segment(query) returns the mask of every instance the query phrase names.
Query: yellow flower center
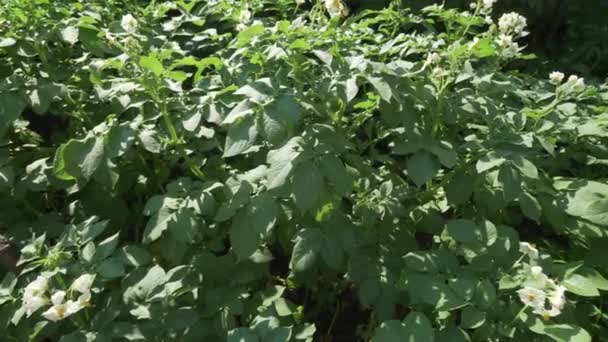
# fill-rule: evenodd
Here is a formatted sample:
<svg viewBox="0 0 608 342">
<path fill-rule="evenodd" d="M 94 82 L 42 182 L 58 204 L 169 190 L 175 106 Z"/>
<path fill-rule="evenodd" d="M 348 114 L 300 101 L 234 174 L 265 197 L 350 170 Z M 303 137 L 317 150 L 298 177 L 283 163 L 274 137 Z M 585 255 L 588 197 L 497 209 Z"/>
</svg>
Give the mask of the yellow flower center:
<svg viewBox="0 0 608 342">
<path fill-rule="evenodd" d="M 530 301 L 534 301 L 536 298 L 537 297 L 533 294 L 529 294 L 528 296 L 528 300 Z"/>
<path fill-rule="evenodd" d="M 62 306 L 60 306 L 56 308 L 56 311 L 59 318 L 63 318 L 65 314 L 65 308 Z"/>
</svg>

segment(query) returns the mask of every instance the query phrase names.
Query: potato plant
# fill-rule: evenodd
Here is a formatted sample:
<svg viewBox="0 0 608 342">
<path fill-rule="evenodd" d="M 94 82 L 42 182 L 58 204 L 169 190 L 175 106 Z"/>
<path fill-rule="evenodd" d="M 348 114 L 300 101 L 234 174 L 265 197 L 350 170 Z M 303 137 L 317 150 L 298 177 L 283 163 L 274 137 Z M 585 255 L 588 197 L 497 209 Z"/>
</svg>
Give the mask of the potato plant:
<svg viewBox="0 0 608 342">
<path fill-rule="evenodd" d="M 174 341 L 282 342 L 293 341 L 604 341 L 608 336 L 605 296 L 608 286 L 605 247 L 608 242 L 608 84 L 557 71 L 540 78 L 520 72 L 518 66 L 537 61 L 521 42 L 527 34 L 526 19 L 517 13 L 493 14 L 494 0 L 474 0 L 467 12 L 439 5 L 411 11 L 407 1 L 394 1 L 382 9 L 357 12 L 340 0 L 245 0 L 99 1 L 5 0 L 0 6 L 0 272 L 0 336 L 2 341 Z"/>
</svg>

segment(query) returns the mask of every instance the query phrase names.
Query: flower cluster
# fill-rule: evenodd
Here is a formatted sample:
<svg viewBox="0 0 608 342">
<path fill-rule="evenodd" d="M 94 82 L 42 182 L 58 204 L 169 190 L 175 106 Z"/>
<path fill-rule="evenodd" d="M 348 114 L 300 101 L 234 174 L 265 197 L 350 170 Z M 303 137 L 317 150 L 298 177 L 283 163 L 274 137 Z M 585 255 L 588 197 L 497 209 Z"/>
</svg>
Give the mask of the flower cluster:
<svg viewBox="0 0 608 342">
<path fill-rule="evenodd" d="M 239 19 L 239 23 L 237 26 L 237 30 L 241 31 L 247 28 L 250 23 L 251 23 L 252 13 L 247 7 L 244 7 L 240 12 Z"/>
<path fill-rule="evenodd" d="M 533 246 L 525 241 L 520 244 L 520 252 L 524 253 L 530 260 L 531 264 L 525 264 L 522 272 L 525 278 L 521 288 L 517 292 L 520 299 L 526 306 L 532 308 L 534 313 L 540 315 L 546 320 L 559 315 L 562 311 L 566 303 L 565 291 L 565 287 L 558 285 L 556 281 L 548 277 L 543 271 L 541 266 L 535 265 L 539 256 L 538 250 Z"/>
<path fill-rule="evenodd" d="M 74 300 L 65 300 L 67 295 L 66 291 L 60 290 L 53 293 L 50 298 L 51 307 L 41 315 L 49 321 L 58 321 L 78 312 L 84 308 L 90 306 L 91 294 L 91 287 L 96 275 L 84 274 L 75 280 L 68 290 L 71 293 L 76 292 L 80 295 Z M 46 293 L 48 289 L 48 278 L 42 275 L 40 275 L 32 282 L 26 286 L 23 294 L 22 307 L 25 312 L 27 317 L 30 317 L 33 313 L 49 303 Z"/>
<path fill-rule="evenodd" d="M 27 317 L 31 316 L 31 314 L 46 304 L 47 300 L 43 297 L 48 287 L 48 279 L 43 276 L 38 276 L 36 279 L 26 286 L 23 296 L 23 304 L 22 306 L 25 311 Z"/>
<path fill-rule="evenodd" d="M 347 6 L 340 0 L 325 0 L 325 5 L 327 10 L 331 17 L 335 17 L 337 16 L 344 17 L 348 16 L 349 12 L 349 10 Z"/>
<path fill-rule="evenodd" d="M 138 27 L 138 23 L 134 17 L 130 14 L 127 14 L 122 17 L 121 22 L 121 26 L 123 30 L 127 33 L 132 34 L 136 32 Z"/>
<path fill-rule="evenodd" d="M 488 15 L 492 12 L 493 8 L 493 5 L 498 1 L 496 0 L 481 0 L 478 6 L 477 2 L 473 2 L 469 5 L 472 9 L 476 9 L 479 5 L 479 14 Z"/>
<path fill-rule="evenodd" d="M 565 76 L 565 74 L 561 72 L 555 71 L 551 73 L 550 73 L 549 77 L 550 83 L 551 83 L 557 86 L 561 84 L 562 83 Z"/>
<path fill-rule="evenodd" d="M 585 83 L 584 78 L 572 75 L 564 82 L 565 74 L 561 72 L 555 71 L 549 74 L 549 79 L 550 83 L 556 86 L 559 92 L 564 95 L 575 95 L 585 91 L 586 87 L 587 87 Z"/>
<path fill-rule="evenodd" d="M 516 38 L 522 37 L 528 34 L 528 33 L 525 29 L 527 25 L 527 21 L 526 18 L 515 12 L 510 12 L 512 13 L 507 13 L 501 16 L 499 20 L 498 25 L 500 33 L 510 35 Z"/>
<path fill-rule="evenodd" d="M 429 53 L 427 56 L 423 66 L 425 68 L 428 66 L 439 64 L 441 61 L 441 57 L 438 53 L 434 52 L 433 53 Z"/>
<path fill-rule="evenodd" d="M 498 23 L 499 33 L 495 43 L 501 48 L 504 57 L 509 58 L 516 56 L 522 49 L 515 40 L 529 34 L 525 30 L 527 23 L 526 18 L 516 13 L 512 12 L 513 13 L 508 13 L 501 16 Z"/>
</svg>

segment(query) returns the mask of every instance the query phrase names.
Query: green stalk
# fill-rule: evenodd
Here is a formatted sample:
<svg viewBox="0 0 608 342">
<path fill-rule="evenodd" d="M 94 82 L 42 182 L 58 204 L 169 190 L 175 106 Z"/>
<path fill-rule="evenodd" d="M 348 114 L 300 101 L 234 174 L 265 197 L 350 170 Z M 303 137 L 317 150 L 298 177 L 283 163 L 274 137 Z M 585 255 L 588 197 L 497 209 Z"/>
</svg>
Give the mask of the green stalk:
<svg viewBox="0 0 608 342">
<path fill-rule="evenodd" d="M 192 173 L 203 181 L 205 177 L 203 172 L 198 168 L 180 143 L 180 139 L 177 134 L 175 127 L 170 117 L 168 109 L 165 101 L 161 101 L 158 96 L 154 96 L 160 109 L 166 126 L 169 132 L 171 139 L 172 145 L 176 145 L 178 151 L 185 160 L 187 165 Z"/>
<path fill-rule="evenodd" d="M 160 98 L 159 100 L 160 102 L 159 105 L 165 124 L 170 135 L 172 144 L 176 144 L 179 142 L 179 138 L 176 131 L 175 127 L 172 122 L 171 118 L 170 118 L 166 103 L 165 101 L 160 101 Z"/>
</svg>

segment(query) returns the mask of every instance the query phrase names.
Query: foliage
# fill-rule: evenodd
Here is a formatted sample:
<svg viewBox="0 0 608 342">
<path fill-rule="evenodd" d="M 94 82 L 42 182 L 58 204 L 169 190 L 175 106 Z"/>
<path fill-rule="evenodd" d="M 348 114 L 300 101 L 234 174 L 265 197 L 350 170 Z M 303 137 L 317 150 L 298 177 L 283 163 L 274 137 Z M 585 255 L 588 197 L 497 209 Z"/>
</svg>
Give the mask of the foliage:
<svg viewBox="0 0 608 342">
<path fill-rule="evenodd" d="M 526 33 L 484 18 L 486 1 L 478 1 L 473 14 L 434 5 L 415 12 L 397 0 L 384 9 L 347 14 L 339 4 L 327 15 L 325 2 L 299 4 L 290 0 L 132 2 L 8 0 L 0 8 L 0 230 L 21 247 L 20 274 L 6 273 L 0 285 L 0 325 L 4 341 L 54 339 L 62 341 L 291 341 L 334 340 L 415 341 L 520 340 L 588 341 L 608 335 L 601 297 L 608 285 L 602 247 L 607 241 L 608 84 L 587 84 L 575 75 L 537 78 L 513 68 L 530 58 L 516 41 Z M 539 302 L 529 293 L 557 294 L 566 291 L 557 315 L 523 304 Z"/>
</svg>

